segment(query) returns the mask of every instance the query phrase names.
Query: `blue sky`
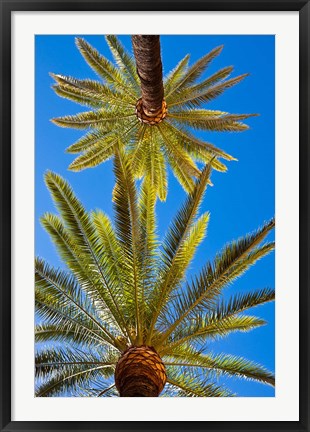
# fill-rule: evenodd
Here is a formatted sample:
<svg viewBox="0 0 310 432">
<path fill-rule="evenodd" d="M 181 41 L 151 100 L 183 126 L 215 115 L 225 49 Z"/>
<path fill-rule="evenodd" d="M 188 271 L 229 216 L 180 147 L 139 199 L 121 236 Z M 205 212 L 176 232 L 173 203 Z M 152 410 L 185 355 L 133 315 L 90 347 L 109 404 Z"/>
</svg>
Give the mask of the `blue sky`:
<svg viewBox="0 0 310 432">
<path fill-rule="evenodd" d="M 189 36 L 161 36 L 162 59 L 164 74 L 168 73 L 182 57 L 190 52 L 192 63 L 218 45 L 225 45 L 222 53 L 212 62 L 204 76 L 210 75 L 225 66 L 234 66 L 233 76 L 245 73 L 251 74 L 245 80 L 210 103 L 205 107 L 235 113 L 259 113 L 259 117 L 250 118 L 246 121 L 250 126 L 250 130 L 241 133 L 195 132 L 199 136 L 223 149 L 237 158 L 239 162 L 230 162 L 227 173 L 212 172 L 213 187 L 208 187 L 200 212 L 210 211 L 211 215 L 207 237 L 201 245 L 189 271 L 194 274 L 229 241 L 254 230 L 274 215 L 275 165 L 274 124 L 274 36 Z M 50 118 L 81 112 L 87 109 L 57 96 L 51 88 L 53 81 L 48 72 L 82 78 L 98 78 L 83 59 L 75 45 L 74 36 L 82 36 L 108 58 L 112 59 L 103 36 L 83 35 L 72 35 L 51 36 L 35 36 L 36 54 L 35 98 L 36 118 L 35 124 L 36 192 L 35 216 L 36 254 L 57 267 L 63 267 L 47 234 L 40 225 L 39 218 L 46 211 L 55 212 L 54 207 L 43 180 L 44 172 L 49 169 L 65 177 L 88 210 L 100 208 L 113 217 L 111 198 L 114 181 L 111 160 L 95 168 L 76 173 L 67 170 L 75 155 L 65 154 L 65 149 L 83 135 L 84 131 L 59 128 L 50 122 Z M 274 303 L 254 308 L 252 313 L 268 320 L 268 325 L 246 333 L 236 333 L 213 344 L 209 348 L 214 352 L 224 352 L 243 356 L 262 364 L 272 371 L 275 367 L 274 336 Z M 274 253 L 259 262 L 232 286 L 226 289 L 225 295 L 265 287 L 275 287 Z M 158 233 L 163 236 L 169 223 L 185 198 L 185 193 L 169 171 L 169 188 L 167 202 L 157 204 Z M 274 389 L 268 386 L 242 380 L 228 379 L 226 384 L 240 396 L 274 396 Z M 122 43 L 132 52 L 130 36 L 120 36 Z"/>
</svg>

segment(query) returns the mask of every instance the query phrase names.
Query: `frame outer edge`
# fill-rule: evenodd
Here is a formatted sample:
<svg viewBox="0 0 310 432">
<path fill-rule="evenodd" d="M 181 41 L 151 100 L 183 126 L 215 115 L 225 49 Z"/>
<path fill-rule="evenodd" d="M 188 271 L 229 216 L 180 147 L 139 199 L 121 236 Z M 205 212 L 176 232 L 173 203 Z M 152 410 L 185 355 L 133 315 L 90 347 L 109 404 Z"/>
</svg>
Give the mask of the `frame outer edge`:
<svg viewBox="0 0 310 432">
<path fill-rule="evenodd" d="M 299 258 L 300 280 L 300 289 L 299 308 L 300 318 L 299 322 L 300 326 L 300 336 L 299 340 L 300 350 L 300 377 L 299 381 L 300 391 L 300 422 L 303 430 L 310 431 L 309 414 L 310 409 L 309 402 L 309 393 L 310 389 L 309 372 L 309 313 L 310 309 L 309 294 L 309 227 L 310 223 L 309 216 L 310 191 L 309 186 L 310 159 L 309 157 L 310 119 L 309 104 L 310 96 L 309 78 L 310 68 L 310 55 L 309 51 L 310 45 L 310 5 L 308 1 L 307 4 L 300 10 L 299 29 L 299 47 L 300 87 L 299 94 L 300 98 L 299 105 L 300 109 L 299 116 L 299 126 L 300 134 L 299 143 L 300 153 L 299 157 L 300 173 L 299 181 L 300 185 L 300 191 L 299 195 L 300 203 L 300 224 L 299 228 L 300 254 Z"/>
<path fill-rule="evenodd" d="M 1 279 L 0 302 L 1 313 L 0 346 L 1 363 L 0 370 L 0 426 L 2 431 L 49 431 L 56 430 L 60 432 L 79 430 L 89 431 L 108 430 L 126 431 L 145 430 L 145 424 L 135 422 L 128 427 L 115 423 L 107 422 L 105 427 L 97 422 L 35 422 L 11 421 L 11 340 L 10 336 L 11 314 L 11 298 L 9 288 L 11 284 L 11 148 L 11 102 L 10 98 L 11 82 L 11 10 L 29 10 L 88 10 L 91 6 L 96 10 L 114 10 L 113 4 L 109 1 L 100 0 L 90 1 L 87 6 L 84 0 L 67 1 L 25 0 L 16 1 L 0 0 L 1 30 L 0 90 L 2 95 L 0 108 L 1 112 L 0 125 L 1 135 L 0 158 L 1 169 L 0 192 L 0 240 L 2 246 L 0 250 L 0 275 Z M 162 6 L 161 0 L 153 10 L 167 10 L 177 3 L 181 10 L 214 10 L 253 10 L 293 10 L 300 11 L 300 149 L 304 150 L 300 154 L 300 280 L 304 295 L 300 297 L 300 346 L 305 348 L 300 358 L 300 422 L 255 422 L 251 424 L 238 422 L 230 430 L 221 424 L 198 425 L 191 430 L 225 431 L 232 430 L 270 431 L 275 430 L 310 431 L 309 418 L 309 320 L 308 315 L 310 308 L 308 291 L 309 277 L 309 214 L 308 210 L 310 194 L 309 189 L 309 174 L 310 164 L 308 147 L 309 143 L 309 73 L 310 69 L 309 40 L 310 11 L 309 0 L 282 0 L 270 1 L 244 0 L 238 1 L 220 0 L 209 2 L 210 7 L 203 1 L 191 3 L 182 0 L 177 2 L 171 1 Z M 190 430 L 193 423 L 185 428 L 178 422 L 167 424 L 151 422 L 149 430 L 164 432 L 166 430 Z M 126 10 L 147 10 L 146 4 L 141 1 L 116 1 L 118 11 L 122 7 Z"/>
</svg>

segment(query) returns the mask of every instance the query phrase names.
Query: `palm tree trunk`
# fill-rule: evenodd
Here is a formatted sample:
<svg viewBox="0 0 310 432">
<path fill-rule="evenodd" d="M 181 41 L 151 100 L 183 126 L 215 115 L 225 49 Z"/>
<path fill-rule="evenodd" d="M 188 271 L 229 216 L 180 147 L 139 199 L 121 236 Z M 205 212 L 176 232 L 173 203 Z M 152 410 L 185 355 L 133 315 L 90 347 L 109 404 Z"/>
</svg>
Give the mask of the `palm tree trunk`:
<svg viewBox="0 0 310 432">
<path fill-rule="evenodd" d="M 121 397 L 158 397 L 163 389 L 166 382 L 166 374 L 165 367 L 161 359 L 153 347 L 143 346 L 135 347 L 133 346 L 125 351 L 120 358 L 116 366 L 115 373 L 115 384 L 119 392 Z"/>
<path fill-rule="evenodd" d="M 161 112 L 164 98 L 164 91 L 162 73 L 162 66 L 160 48 L 160 39 L 158 35 L 132 35 L 132 41 L 136 63 L 137 72 L 141 82 L 142 100 L 143 109 L 146 115 L 150 117 L 156 117 L 157 114 Z"/>
</svg>

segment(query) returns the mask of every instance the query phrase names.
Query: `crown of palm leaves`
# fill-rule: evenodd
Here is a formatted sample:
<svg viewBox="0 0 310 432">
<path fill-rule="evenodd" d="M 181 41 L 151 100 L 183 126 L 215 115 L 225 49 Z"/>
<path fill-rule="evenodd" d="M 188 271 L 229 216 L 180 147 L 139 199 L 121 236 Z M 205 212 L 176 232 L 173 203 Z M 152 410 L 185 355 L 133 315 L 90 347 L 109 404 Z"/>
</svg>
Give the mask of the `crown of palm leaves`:
<svg viewBox="0 0 310 432">
<path fill-rule="evenodd" d="M 274 249 L 274 242 L 262 243 L 274 226 L 273 219 L 254 232 L 228 244 L 191 279 L 186 278 L 186 271 L 198 246 L 204 237 L 209 219 L 208 213 L 198 216 L 199 207 L 210 176 L 211 164 L 205 166 L 192 191 L 177 214 L 162 242 L 157 238 L 155 210 L 156 189 L 146 176 L 138 192 L 131 168 L 131 161 L 124 152 L 124 147 L 121 143 L 115 148 L 114 169 L 116 180 L 114 196 L 115 224 L 101 211 L 87 212 L 66 181 L 58 175 L 48 171 L 44 180 L 61 215 L 45 214 L 41 221 L 69 270 L 55 270 L 42 259 L 36 258 L 36 309 L 40 322 L 35 331 L 37 344 L 36 365 L 36 396 L 68 395 L 113 396 L 118 395 L 113 379 L 116 363 L 127 347 L 145 344 L 154 347 L 164 362 L 167 373 L 167 382 L 162 396 L 231 396 L 231 392 L 216 380 L 221 375 L 235 376 L 274 385 L 274 375 L 258 364 L 240 357 L 221 353 L 216 354 L 206 349 L 213 340 L 237 331 L 245 332 L 265 324 L 264 320 L 246 313 L 249 308 L 274 300 L 274 289 L 267 288 L 236 295 L 227 300 L 223 299 L 222 292 L 225 286 L 232 283 L 257 261 Z"/>
<path fill-rule="evenodd" d="M 91 111 L 62 117 L 54 118 L 53 122 L 60 126 L 91 131 L 67 148 L 67 152 L 80 155 L 71 163 L 69 168 L 74 171 L 96 166 L 114 155 L 120 137 L 131 160 L 134 178 L 149 177 L 160 199 L 165 201 L 167 192 L 167 181 L 166 164 L 170 165 L 175 176 L 186 191 L 191 192 L 201 172 L 196 162 L 211 163 L 213 168 L 220 171 L 226 171 L 227 167 L 220 159 L 228 161 L 237 160 L 224 151 L 196 137 L 190 130 L 223 131 L 242 131 L 248 129 L 247 125 L 241 122 L 254 114 L 231 114 L 221 111 L 205 109 L 201 107 L 243 80 L 247 74 L 229 78 L 234 68 L 226 67 L 199 82 L 197 82 L 212 60 L 219 55 L 223 47 L 217 47 L 190 66 L 188 55 L 164 78 L 165 107 L 163 116 L 152 126 L 143 122 L 143 117 L 138 115 L 141 93 L 140 82 L 136 70 L 134 59 L 129 55 L 116 37 L 112 35 L 105 37 L 116 63 L 112 63 L 83 39 L 76 38 L 77 46 L 85 60 L 98 75 L 101 80 L 78 79 L 57 74 L 51 74 L 56 82 L 53 88 L 58 95 L 89 107 Z"/>
</svg>

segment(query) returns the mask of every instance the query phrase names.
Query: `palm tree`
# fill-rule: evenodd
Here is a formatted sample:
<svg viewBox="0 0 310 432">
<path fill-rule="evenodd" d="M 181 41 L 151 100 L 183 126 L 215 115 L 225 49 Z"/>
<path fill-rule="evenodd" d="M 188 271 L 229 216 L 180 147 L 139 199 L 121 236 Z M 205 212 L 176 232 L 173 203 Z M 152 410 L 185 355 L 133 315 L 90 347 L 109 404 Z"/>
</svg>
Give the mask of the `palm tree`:
<svg viewBox="0 0 310 432">
<path fill-rule="evenodd" d="M 124 146 L 120 143 L 115 149 L 114 168 L 116 183 L 114 194 L 115 226 L 103 211 L 87 212 L 66 181 L 58 175 L 48 171 L 44 180 L 61 215 L 45 214 L 41 221 L 69 270 L 56 270 L 39 257 L 35 264 L 37 326 L 35 332 L 37 347 L 36 360 L 36 395 L 44 397 L 63 394 L 90 396 L 205 396 L 216 397 L 233 395 L 216 380 L 221 375 L 235 376 L 273 385 L 275 381 L 273 374 L 258 364 L 241 357 L 222 353 L 214 354 L 206 348 L 214 340 L 236 332 L 246 332 L 267 323 L 263 320 L 245 312 L 249 309 L 274 300 L 274 289 L 266 288 L 232 296 L 228 301 L 223 298 L 223 289 L 234 281 L 259 260 L 274 249 L 274 242 L 262 242 L 274 226 L 274 220 L 269 221 L 256 231 L 228 244 L 191 279 L 186 276 L 186 270 L 191 262 L 198 246 L 204 237 L 209 220 L 208 212 L 198 216 L 199 207 L 210 176 L 211 164 L 205 166 L 192 191 L 177 214 L 162 242 L 157 239 L 155 213 L 156 191 L 154 185 L 145 178 L 138 191 L 136 187 L 130 161 L 124 151 Z"/>
<path fill-rule="evenodd" d="M 234 68 L 225 67 L 209 77 L 197 82 L 212 60 L 220 54 L 222 46 L 216 48 L 188 67 L 189 55 L 185 56 L 173 70 L 162 80 L 159 37 L 149 40 L 150 37 L 133 36 L 133 44 L 137 60 L 138 72 L 134 61 L 115 36 L 110 35 L 105 38 L 117 64 L 112 63 L 83 39 L 76 38 L 77 46 L 85 60 L 100 77 L 100 81 L 86 79 L 82 80 L 57 74 L 51 74 L 56 83 L 53 87 L 56 93 L 60 96 L 91 108 L 91 110 L 74 115 L 54 118 L 53 122 L 62 127 L 89 130 L 89 132 L 67 148 L 67 152 L 80 155 L 68 167 L 74 171 L 94 167 L 114 156 L 119 136 L 131 160 L 132 168 L 135 178 L 149 177 L 159 198 L 165 201 L 167 192 L 167 180 L 166 163 L 170 165 L 175 176 L 187 192 L 191 192 L 201 172 L 196 162 L 211 163 L 213 168 L 225 172 L 228 168 L 220 159 L 230 161 L 236 159 L 224 151 L 196 137 L 191 130 L 218 131 L 244 131 L 249 127 L 241 121 L 248 118 L 252 114 L 231 114 L 218 110 L 210 110 L 203 108 L 204 104 L 211 101 L 244 79 L 247 74 L 228 79 Z M 147 52 L 150 58 L 144 57 Z"/>
</svg>

